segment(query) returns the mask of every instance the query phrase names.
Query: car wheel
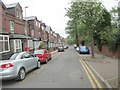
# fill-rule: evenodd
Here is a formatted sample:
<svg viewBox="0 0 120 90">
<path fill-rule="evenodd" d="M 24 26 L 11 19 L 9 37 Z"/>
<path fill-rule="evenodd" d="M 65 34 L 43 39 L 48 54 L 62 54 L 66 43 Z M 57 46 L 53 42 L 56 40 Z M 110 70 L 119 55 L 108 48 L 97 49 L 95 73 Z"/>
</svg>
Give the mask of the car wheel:
<svg viewBox="0 0 120 90">
<path fill-rule="evenodd" d="M 17 78 L 18 81 L 20 81 L 24 80 L 26 75 L 24 67 L 23 69 L 22 67 L 19 71 Z"/>
<path fill-rule="evenodd" d="M 49 62 L 48 61 L 48 58 L 46 58 L 45 63 Z"/>
<path fill-rule="evenodd" d="M 41 66 L 41 64 L 39 60 L 37 63 L 37 68 L 38 70 Z"/>
</svg>

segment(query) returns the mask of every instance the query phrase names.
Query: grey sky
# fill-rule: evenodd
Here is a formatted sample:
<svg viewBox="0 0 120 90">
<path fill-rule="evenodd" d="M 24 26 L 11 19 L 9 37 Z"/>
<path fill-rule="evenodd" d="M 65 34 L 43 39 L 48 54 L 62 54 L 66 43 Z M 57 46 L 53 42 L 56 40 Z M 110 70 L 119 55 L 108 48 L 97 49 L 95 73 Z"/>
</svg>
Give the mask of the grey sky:
<svg viewBox="0 0 120 90">
<path fill-rule="evenodd" d="M 68 7 L 68 3 L 72 1 L 70 0 L 1 0 L 6 4 L 19 2 L 22 7 L 23 11 L 23 16 L 24 14 L 24 10 L 25 12 L 24 7 L 26 6 L 30 7 L 26 9 L 26 16 L 37 16 L 39 20 L 41 20 L 45 23 L 47 24 L 45 25 L 51 26 L 54 32 L 55 31 L 57 34 L 58 32 L 61 36 L 66 37 L 65 30 L 66 24 L 68 19 L 69 18 L 65 17 L 66 12 L 64 8 Z M 104 2 L 105 7 L 109 10 L 112 9 L 110 8 L 116 5 L 117 7 L 117 3 L 116 0 L 103 0 Z"/>
</svg>

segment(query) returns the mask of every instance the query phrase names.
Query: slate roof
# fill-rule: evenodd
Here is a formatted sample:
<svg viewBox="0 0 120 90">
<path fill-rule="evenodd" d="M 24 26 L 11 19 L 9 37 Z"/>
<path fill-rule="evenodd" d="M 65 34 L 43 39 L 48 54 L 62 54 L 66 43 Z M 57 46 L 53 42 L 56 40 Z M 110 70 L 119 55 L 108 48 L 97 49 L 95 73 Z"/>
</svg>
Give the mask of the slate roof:
<svg viewBox="0 0 120 90">
<path fill-rule="evenodd" d="M 7 9 L 8 8 L 13 8 L 19 3 L 13 3 L 11 4 L 7 4 L 5 5 Z"/>
</svg>

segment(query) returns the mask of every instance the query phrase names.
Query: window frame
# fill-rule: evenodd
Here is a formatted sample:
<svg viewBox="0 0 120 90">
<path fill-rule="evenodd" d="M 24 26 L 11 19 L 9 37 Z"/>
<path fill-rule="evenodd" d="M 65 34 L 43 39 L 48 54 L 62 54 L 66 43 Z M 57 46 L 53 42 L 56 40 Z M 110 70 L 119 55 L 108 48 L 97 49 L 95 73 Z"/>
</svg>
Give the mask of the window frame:
<svg viewBox="0 0 120 90">
<path fill-rule="evenodd" d="M 34 44 L 33 40 L 27 40 L 28 46 L 30 49 L 30 50 L 34 49 L 34 45 L 32 44 Z"/>
<path fill-rule="evenodd" d="M 21 39 L 15 39 L 14 41 L 13 39 L 14 45 L 14 52 L 18 52 L 16 51 L 18 50 L 22 51 L 22 43 Z M 16 43 L 17 40 L 17 45 Z M 18 48 L 17 46 L 18 44 Z"/>
<path fill-rule="evenodd" d="M 10 32 L 13 33 L 14 33 L 14 21 L 12 20 L 10 20 Z"/>
<path fill-rule="evenodd" d="M 1 43 L 2 41 L 3 47 L 2 46 L 3 50 L 4 51 L 0 51 L 0 54 L 7 52 L 11 51 L 10 50 L 9 37 L 8 35 L 0 35 L 0 37 L 4 38 L 1 40 L 0 41 Z M 7 44 L 8 46 L 8 48 L 7 46 L 8 50 L 5 50 L 5 42 L 9 43 Z M 7 37 L 7 40 L 4 39 Z"/>
</svg>

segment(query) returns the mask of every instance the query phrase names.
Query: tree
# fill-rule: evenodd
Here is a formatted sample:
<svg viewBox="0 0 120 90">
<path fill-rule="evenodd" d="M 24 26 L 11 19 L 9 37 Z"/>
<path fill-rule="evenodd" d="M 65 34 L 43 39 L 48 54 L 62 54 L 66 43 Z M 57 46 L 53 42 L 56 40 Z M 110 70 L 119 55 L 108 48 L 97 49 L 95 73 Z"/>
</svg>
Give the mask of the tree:
<svg viewBox="0 0 120 90">
<path fill-rule="evenodd" d="M 103 44 L 104 44 L 106 40 L 104 37 L 101 37 L 105 34 L 107 38 L 108 34 L 107 36 L 108 32 L 112 31 L 111 30 L 111 16 L 109 12 L 105 9 L 103 10 L 104 13 L 102 13 L 103 18 L 102 16 L 103 19 L 98 21 L 96 24 L 95 29 L 94 35 L 93 35 L 95 43 L 98 47 L 98 48 L 101 52 L 101 48 Z M 103 41 L 104 43 L 102 43 Z"/>
<path fill-rule="evenodd" d="M 96 1 L 97 2 L 88 2 L 88 0 L 83 0 L 83 2 L 73 2 L 72 1 L 71 6 L 72 7 L 68 8 L 66 16 L 67 15 L 69 17 L 71 22 L 72 22 L 71 24 L 75 26 L 70 29 L 74 32 L 76 32 L 76 40 L 79 35 L 78 33 L 79 29 L 78 31 L 80 24 L 81 26 L 81 23 L 85 25 L 86 27 L 85 34 L 89 35 L 89 38 L 91 38 L 91 47 L 92 57 L 94 57 L 94 48 L 93 50 L 94 42 L 93 35 L 95 31 L 95 27 L 97 22 L 103 19 L 103 16 L 102 16 L 104 12 L 103 13 L 104 8 L 101 3 Z"/>
</svg>

